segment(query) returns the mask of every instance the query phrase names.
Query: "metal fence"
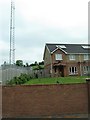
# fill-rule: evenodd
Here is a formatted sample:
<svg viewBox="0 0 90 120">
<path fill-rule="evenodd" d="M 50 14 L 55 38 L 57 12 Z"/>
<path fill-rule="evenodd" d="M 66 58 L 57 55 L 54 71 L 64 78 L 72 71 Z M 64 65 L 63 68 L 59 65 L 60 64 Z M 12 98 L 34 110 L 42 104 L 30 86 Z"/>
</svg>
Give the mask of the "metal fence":
<svg viewBox="0 0 90 120">
<path fill-rule="evenodd" d="M 32 76 L 30 77 L 36 78 L 45 77 L 45 73 L 44 69 L 38 70 L 32 70 L 32 67 L 23 67 L 25 66 L 20 67 L 15 65 L 2 65 L 0 69 L 0 82 L 1 80 L 3 85 L 4 83 L 5 85 L 6 81 L 10 80 L 15 77 L 17 76 L 17 77 L 21 75 L 21 73 L 25 74 L 29 74 Z"/>
</svg>

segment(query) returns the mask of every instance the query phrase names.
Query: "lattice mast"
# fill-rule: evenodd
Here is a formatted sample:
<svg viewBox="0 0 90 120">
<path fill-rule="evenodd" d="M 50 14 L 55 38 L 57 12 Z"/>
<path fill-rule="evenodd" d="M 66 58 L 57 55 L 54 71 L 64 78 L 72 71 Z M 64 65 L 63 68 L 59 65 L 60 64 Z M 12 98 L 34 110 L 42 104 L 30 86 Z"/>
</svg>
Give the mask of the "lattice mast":
<svg viewBox="0 0 90 120">
<path fill-rule="evenodd" d="M 10 22 L 10 51 L 9 62 L 10 64 L 14 64 L 15 62 L 15 7 L 14 0 L 11 0 L 11 9 Z"/>
</svg>

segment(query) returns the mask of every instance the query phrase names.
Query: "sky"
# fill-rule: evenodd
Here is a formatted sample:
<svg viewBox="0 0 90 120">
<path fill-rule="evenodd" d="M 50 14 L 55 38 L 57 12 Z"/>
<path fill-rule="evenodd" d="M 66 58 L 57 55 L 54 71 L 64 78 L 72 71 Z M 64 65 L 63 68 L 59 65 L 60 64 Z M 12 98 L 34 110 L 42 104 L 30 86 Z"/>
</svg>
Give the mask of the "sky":
<svg viewBox="0 0 90 120">
<path fill-rule="evenodd" d="M 46 42 L 47 43 L 57 43 L 64 44 L 75 43 L 77 44 L 88 43 L 88 0 L 14 0 L 15 4 L 15 60 L 23 60 L 24 64 L 28 62 L 30 64 L 36 62 L 34 61 L 41 62 L 43 59 L 43 55 Z M 9 62 L 9 49 L 10 49 L 9 45 L 10 39 L 10 12 L 11 0 L 0 0 L 0 34 L 0 64 L 3 64 L 5 60 L 8 64 Z"/>
</svg>

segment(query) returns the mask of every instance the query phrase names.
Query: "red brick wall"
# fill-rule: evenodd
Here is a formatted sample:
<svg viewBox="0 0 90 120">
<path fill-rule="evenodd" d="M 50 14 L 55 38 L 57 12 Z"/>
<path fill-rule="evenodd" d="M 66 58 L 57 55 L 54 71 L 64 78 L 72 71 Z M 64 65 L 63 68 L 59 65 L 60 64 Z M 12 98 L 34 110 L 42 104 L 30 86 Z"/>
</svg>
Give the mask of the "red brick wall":
<svg viewBox="0 0 90 120">
<path fill-rule="evenodd" d="M 0 120 L 1 120 L 2 112 L 2 88 L 0 84 Z"/>
<path fill-rule="evenodd" d="M 2 102 L 2 111 L 3 117 L 34 117 L 51 116 L 59 116 L 62 114 L 84 114 L 88 113 L 88 102 L 87 85 L 85 84 L 76 84 L 62 85 L 59 84 L 55 85 L 38 85 L 20 86 L 3 86 L 2 93 L 3 91 Z"/>
</svg>

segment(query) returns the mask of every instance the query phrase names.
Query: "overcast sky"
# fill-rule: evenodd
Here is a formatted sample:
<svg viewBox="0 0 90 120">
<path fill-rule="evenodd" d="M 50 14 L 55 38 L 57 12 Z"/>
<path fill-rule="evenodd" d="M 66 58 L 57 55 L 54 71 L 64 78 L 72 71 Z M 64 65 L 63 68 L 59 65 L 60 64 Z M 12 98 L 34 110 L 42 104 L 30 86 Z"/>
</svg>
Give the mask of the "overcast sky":
<svg viewBox="0 0 90 120">
<path fill-rule="evenodd" d="M 24 63 L 28 62 L 30 64 L 36 61 L 39 62 L 43 60 L 43 56 L 45 44 L 48 43 L 68 43 L 66 44 L 73 43 L 88 43 L 88 0 L 14 0 L 15 2 L 15 51 L 15 60 L 20 59 L 24 61 Z M 0 0 L 0 34 L 0 64 L 1 64 L 5 61 L 9 62 L 9 49 L 10 21 L 10 8 L 11 0 Z"/>
</svg>

